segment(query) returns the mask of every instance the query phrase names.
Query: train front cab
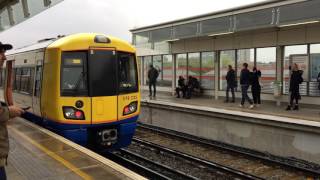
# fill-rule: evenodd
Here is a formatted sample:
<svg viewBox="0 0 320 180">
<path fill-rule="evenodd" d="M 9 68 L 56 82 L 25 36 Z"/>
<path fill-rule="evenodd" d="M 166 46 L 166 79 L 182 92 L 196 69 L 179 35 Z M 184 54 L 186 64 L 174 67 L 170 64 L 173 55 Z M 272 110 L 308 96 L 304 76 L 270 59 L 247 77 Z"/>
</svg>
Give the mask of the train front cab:
<svg viewBox="0 0 320 180">
<path fill-rule="evenodd" d="M 94 36 L 86 36 L 76 37 L 72 36 L 61 39 L 47 48 L 44 65 L 42 92 L 41 107 L 45 125 L 62 135 L 80 144 L 85 145 L 98 146 L 104 149 L 116 149 L 129 145 L 135 130 L 138 117 L 140 110 L 140 96 L 135 51 L 131 46 L 114 40 L 108 43 L 104 44 L 93 42 Z"/>
</svg>

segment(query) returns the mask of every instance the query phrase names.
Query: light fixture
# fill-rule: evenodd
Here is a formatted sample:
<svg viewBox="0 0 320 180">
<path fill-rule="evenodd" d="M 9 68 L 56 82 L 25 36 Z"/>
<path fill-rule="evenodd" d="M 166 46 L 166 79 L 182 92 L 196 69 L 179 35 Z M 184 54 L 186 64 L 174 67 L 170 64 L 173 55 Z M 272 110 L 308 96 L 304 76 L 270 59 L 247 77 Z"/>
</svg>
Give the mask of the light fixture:
<svg viewBox="0 0 320 180">
<path fill-rule="evenodd" d="M 167 40 L 167 42 L 171 42 L 178 41 L 181 39 L 173 39 L 171 40 Z"/>
<path fill-rule="evenodd" d="M 295 23 L 283 25 L 277 26 L 280 27 L 284 27 L 295 26 L 300 25 L 311 24 L 320 22 L 320 21 L 316 20 L 317 21 L 312 21 L 297 23 Z"/>
<path fill-rule="evenodd" d="M 222 33 L 219 33 L 207 35 L 210 36 L 216 36 L 223 35 L 232 34 L 234 32 L 226 32 Z"/>
</svg>

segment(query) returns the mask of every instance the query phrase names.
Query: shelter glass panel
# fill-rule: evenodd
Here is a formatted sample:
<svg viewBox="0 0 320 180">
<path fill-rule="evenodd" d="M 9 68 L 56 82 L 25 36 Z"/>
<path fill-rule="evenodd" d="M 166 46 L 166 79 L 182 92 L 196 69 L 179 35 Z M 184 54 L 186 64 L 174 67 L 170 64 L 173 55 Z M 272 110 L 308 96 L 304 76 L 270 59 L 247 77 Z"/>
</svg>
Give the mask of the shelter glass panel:
<svg viewBox="0 0 320 180">
<path fill-rule="evenodd" d="M 144 75 L 144 83 L 142 84 L 147 85 L 148 85 L 148 74 L 149 66 L 152 65 L 152 57 L 150 56 L 145 56 L 143 59 L 144 69 L 143 67 Z"/>
<path fill-rule="evenodd" d="M 39 13 L 44 9 L 45 9 L 45 7 L 43 1 L 41 2 L 38 1 L 40 0 L 27 0 L 28 7 L 30 15 L 33 16 Z"/>
<path fill-rule="evenodd" d="M 169 28 L 164 28 L 151 31 L 151 35 L 153 43 L 154 42 L 159 42 L 167 40 L 170 40 L 171 38 L 171 27 Z"/>
<path fill-rule="evenodd" d="M 163 74 L 162 72 L 163 76 L 163 86 L 170 87 L 172 86 L 173 74 L 173 60 L 172 55 L 164 55 L 163 58 Z"/>
<path fill-rule="evenodd" d="M 197 35 L 197 23 L 188 23 L 190 24 L 186 24 L 175 26 L 174 29 L 175 38 L 181 38 L 188 37 L 192 37 Z"/>
<path fill-rule="evenodd" d="M 200 83 L 200 76 L 201 72 L 200 67 L 200 53 L 189 53 L 188 56 L 188 76 L 192 76 L 198 79 Z"/>
<path fill-rule="evenodd" d="M 160 42 L 154 42 L 154 52 L 158 54 L 167 54 L 169 53 L 169 49 L 170 47 L 168 42 L 167 41 L 164 41 Z"/>
<path fill-rule="evenodd" d="M 235 67 L 236 55 L 236 51 L 234 50 L 230 50 L 226 51 L 221 51 L 220 54 L 220 58 L 219 62 L 220 66 L 219 79 L 220 90 L 226 90 L 227 83 L 226 80 L 226 75 L 228 71 L 228 65 L 230 65 L 234 68 Z"/>
<path fill-rule="evenodd" d="M 256 29 L 254 28 L 268 27 L 272 26 L 273 16 L 273 10 L 272 8 L 270 9 L 265 9 L 251 12 L 247 13 L 240 14 L 236 15 L 236 28 L 237 30 Z"/>
<path fill-rule="evenodd" d="M 320 44 L 313 44 L 315 45 L 310 45 L 310 74 L 309 91 L 309 95 L 312 96 L 320 96 L 320 89 L 319 91 L 320 85 Z"/>
<path fill-rule="evenodd" d="M 183 76 L 186 80 L 187 78 L 187 55 L 185 54 L 177 54 L 176 57 L 176 62 L 175 66 L 176 70 L 176 84 L 178 80 L 179 75 L 180 76 Z"/>
<path fill-rule="evenodd" d="M 256 61 L 258 71 L 259 70 L 260 70 L 262 75 L 260 81 L 261 86 L 262 84 L 261 91 L 263 93 L 273 93 L 274 87 L 274 83 L 276 80 L 276 47 L 269 47 L 267 48 L 258 48 L 256 52 L 257 52 Z"/>
<path fill-rule="evenodd" d="M 212 19 L 206 20 L 201 22 L 201 33 L 204 34 L 211 34 L 218 33 L 229 32 L 231 27 L 230 18 L 232 17 L 228 16 L 226 17 L 224 17 Z"/>
<path fill-rule="evenodd" d="M 211 90 L 215 88 L 214 84 L 215 74 L 214 68 L 215 54 L 214 52 L 204 52 L 202 53 L 201 54 L 201 86 L 205 89 Z"/>
<path fill-rule="evenodd" d="M 283 92 L 284 94 L 288 94 L 289 86 L 289 81 L 290 77 L 289 72 L 289 66 L 293 64 L 293 63 L 297 63 L 299 65 L 299 69 L 304 70 L 303 75 L 304 81 L 300 86 L 300 94 L 303 95 L 307 95 L 307 84 L 308 78 L 306 78 L 308 73 L 309 62 L 307 54 L 307 45 L 296 45 L 294 46 L 286 46 L 285 48 L 284 59 L 284 63 L 283 68 L 284 66 L 283 75 Z"/>
<path fill-rule="evenodd" d="M 63 0 L 50 0 L 51 4 L 49 5 L 54 5 L 62 1 Z"/>
<path fill-rule="evenodd" d="M 135 44 L 137 47 L 144 48 L 151 48 L 150 37 L 150 36 L 149 32 L 143 32 L 135 34 Z"/>
<path fill-rule="evenodd" d="M 237 51 L 237 73 L 238 85 L 239 83 L 238 87 L 240 87 L 240 75 L 241 71 L 243 68 L 243 64 L 246 63 L 248 64 L 248 68 L 251 72 L 254 66 L 254 61 L 255 57 L 254 52 L 255 54 L 254 49 L 241 49 Z"/>
<path fill-rule="evenodd" d="M 11 6 L 13 15 L 14 22 L 17 23 L 18 23 L 24 20 L 24 14 L 23 10 L 22 1 L 20 1 L 15 4 Z"/>
<path fill-rule="evenodd" d="M 320 10 L 319 12 L 320 5 L 320 1 L 318 0 L 313 0 L 309 1 L 305 1 L 300 3 L 290 4 L 292 5 L 287 5 L 280 7 L 280 17 L 279 21 L 280 25 L 283 24 L 287 24 L 296 23 L 304 21 L 307 21 L 318 20 L 320 16 Z"/>
<path fill-rule="evenodd" d="M 7 8 L 5 8 L 1 10 L 0 15 L 1 19 L 0 17 L 1 29 L 2 30 L 4 30 L 9 28 L 10 26 L 9 14 L 8 13 Z"/>
</svg>

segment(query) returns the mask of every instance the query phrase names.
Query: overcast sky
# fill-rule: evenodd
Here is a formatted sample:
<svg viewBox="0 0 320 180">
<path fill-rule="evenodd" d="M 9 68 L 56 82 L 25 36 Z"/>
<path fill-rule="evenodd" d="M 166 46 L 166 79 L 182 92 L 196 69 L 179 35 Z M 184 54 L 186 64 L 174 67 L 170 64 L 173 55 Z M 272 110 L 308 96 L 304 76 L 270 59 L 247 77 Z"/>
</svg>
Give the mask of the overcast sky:
<svg viewBox="0 0 320 180">
<path fill-rule="evenodd" d="M 66 0 L 53 7 L 1 33 L 0 34 L 0 41 L 4 43 L 12 43 L 15 47 L 19 47 L 33 43 L 40 39 L 56 36 L 60 34 L 69 34 L 81 32 L 96 32 L 108 34 L 124 39 L 130 42 L 132 37 L 128 29 L 145 26 L 178 19 L 207 13 L 230 8 L 263 1 L 265 0 L 194 0 L 190 1 L 172 0 L 96 0 Z"/>
</svg>

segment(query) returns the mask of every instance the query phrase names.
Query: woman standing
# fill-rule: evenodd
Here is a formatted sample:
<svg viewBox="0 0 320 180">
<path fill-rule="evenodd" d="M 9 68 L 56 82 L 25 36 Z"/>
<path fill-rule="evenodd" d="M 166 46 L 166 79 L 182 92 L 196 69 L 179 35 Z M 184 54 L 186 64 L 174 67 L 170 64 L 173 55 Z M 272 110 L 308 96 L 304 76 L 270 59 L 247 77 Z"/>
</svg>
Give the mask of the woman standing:
<svg viewBox="0 0 320 180">
<path fill-rule="evenodd" d="M 294 110 L 299 110 L 298 101 L 301 97 L 299 91 L 299 85 L 303 82 L 303 78 L 302 77 L 303 71 L 301 70 L 299 70 L 298 64 L 295 63 L 293 66 L 293 67 L 290 79 L 290 85 L 289 89 L 290 99 L 290 103 L 287 108 L 286 110 L 291 110 L 291 109 L 293 106 L 293 100 L 295 100 L 295 105 L 293 109 Z"/>
<path fill-rule="evenodd" d="M 259 106 L 261 103 L 261 97 L 260 99 L 261 93 L 261 88 L 259 80 L 260 80 L 261 76 L 261 72 L 259 69 L 258 71 L 256 67 L 253 67 L 252 77 L 251 84 L 252 85 L 251 88 L 254 104 L 254 106 L 259 107 Z"/>
</svg>

